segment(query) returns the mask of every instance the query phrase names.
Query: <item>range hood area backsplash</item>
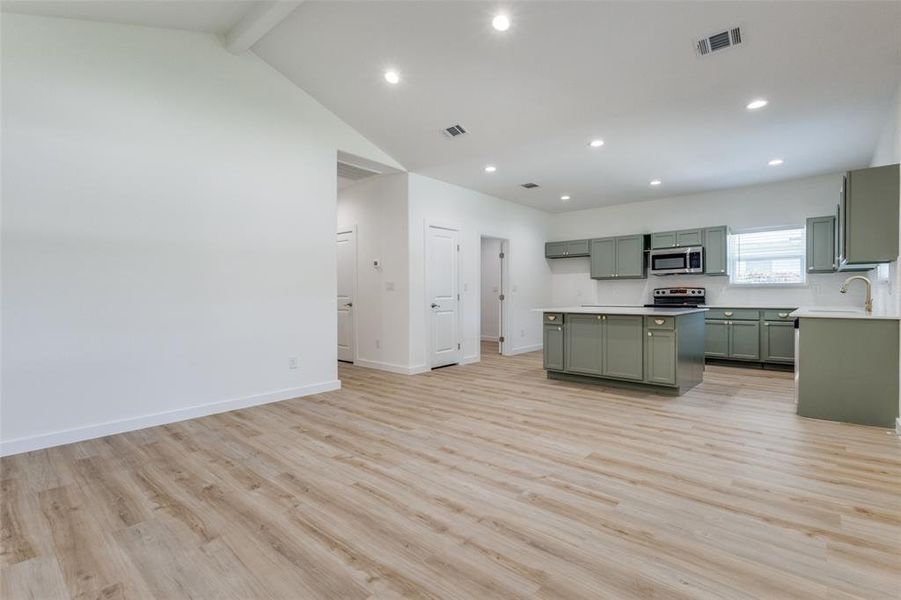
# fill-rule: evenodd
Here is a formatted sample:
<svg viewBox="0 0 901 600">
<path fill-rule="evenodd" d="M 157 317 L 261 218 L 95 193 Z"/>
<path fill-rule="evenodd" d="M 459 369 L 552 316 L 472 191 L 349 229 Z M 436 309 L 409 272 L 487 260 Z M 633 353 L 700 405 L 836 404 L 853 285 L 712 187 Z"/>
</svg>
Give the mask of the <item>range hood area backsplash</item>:
<svg viewBox="0 0 901 600">
<path fill-rule="evenodd" d="M 642 305 L 651 302 L 653 289 L 662 287 L 697 286 L 707 288 L 707 303 L 712 305 L 811 306 L 863 306 L 864 298 L 863 286 L 853 286 L 846 295 L 838 292 L 842 282 L 849 276 L 862 273 L 843 273 L 809 274 L 807 284 L 788 287 L 746 287 L 729 285 L 728 277 L 696 275 L 649 276 L 645 279 L 606 281 L 591 280 L 587 271 L 587 265 L 578 265 L 584 261 L 574 260 L 552 261 L 552 303 L 556 306 L 563 306 L 587 304 Z M 873 294 L 877 306 L 894 301 L 889 281 L 877 280 L 876 270 L 861 274 L 871 279 L 874 285 Z"/>
</svg>

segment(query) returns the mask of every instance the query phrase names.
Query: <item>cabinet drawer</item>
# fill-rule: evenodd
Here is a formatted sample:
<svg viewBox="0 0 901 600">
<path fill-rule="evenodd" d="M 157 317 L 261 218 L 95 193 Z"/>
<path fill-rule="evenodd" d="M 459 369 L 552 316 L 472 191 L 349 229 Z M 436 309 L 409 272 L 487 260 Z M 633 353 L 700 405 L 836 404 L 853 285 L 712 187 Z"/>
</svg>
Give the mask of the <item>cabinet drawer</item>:
<svg viewBox="0 0 901 600">
<path fill-rule="evenodd" d="M 673 330 L 675 318 L 670 316 L 669 317 L 663 316 L 645 316 L 645 326 L 649 329 L 658 329 Z"/>
<path fill-rule="evenodd" d="M 794 319 L 789 316 L 789 314 L 797 309 L 790 308 L 786 309 L 780 309 L 764 310 L 764 320 L 769 321 L 791 321 Z"/>
<path fill-rule="evenodd" d="M 563 313 L 544 313 L 544 324 L 563 324 Z"/>
<path fill-rule="evenodd" d="M 710 320 L 759 320 L 760 316 L 760 311 L 753 309 L 732 309 L 728 308 L 720 309 L 712 309 L 708 310 L 705 319 Z"/>
</svg>

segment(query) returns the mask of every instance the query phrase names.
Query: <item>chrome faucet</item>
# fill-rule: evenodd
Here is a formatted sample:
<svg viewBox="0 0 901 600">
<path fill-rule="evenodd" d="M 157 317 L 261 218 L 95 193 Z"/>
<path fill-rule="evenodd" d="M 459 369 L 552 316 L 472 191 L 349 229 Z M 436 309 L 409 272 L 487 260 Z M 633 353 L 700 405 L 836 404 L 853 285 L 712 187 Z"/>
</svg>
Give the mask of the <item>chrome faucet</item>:
<svg viewBox="0 0 901 600">
<path fill-rule="evenodd" d="M 841 294 L 847 293 L 849 283 L 854 280 L 861 280 L 865 283 L 866 289 L 866 294 L 864 308 L 867 313 L 872 313 L 873 305 L 871 291 L 871 283 L 869 279 L 863 276 L 857 275 L 845 280 L 840 289 Z"/>
</svg>

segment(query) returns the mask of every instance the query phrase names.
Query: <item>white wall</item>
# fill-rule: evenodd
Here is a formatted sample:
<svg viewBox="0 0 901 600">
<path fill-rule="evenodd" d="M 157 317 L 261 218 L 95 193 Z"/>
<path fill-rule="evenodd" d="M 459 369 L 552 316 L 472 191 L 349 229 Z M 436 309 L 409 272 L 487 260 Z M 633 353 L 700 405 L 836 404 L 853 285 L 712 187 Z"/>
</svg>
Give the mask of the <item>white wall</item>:
<svg viewBox="0 0 901 600">
<path fill-rule="evenodd" d="M 501 264 L 499 256 L 501 251 L 502 241 L 495 238 L 481 238 L 481 247 L 480 318 L 480 331 L 482 340 L 495 341 L 499 339 L 500 323 L 500 308 L 499 297 L 501 285 Z"/>
<path fill-rule="evenodd" d="M 842 175 L 825 175 L 805 179 L 648 201 L 552 215 L 549 226 L 549 240 L 576 239 L 722 225 L 728 225 L 735 231 L 769 226 L 792 225 L 804 226 L 807 217 L 834 214 Z M 839 287 L 848 274 L 809 274 L 808 285 L 788 288 L 751 288 L 728 285 L 727 278 L 700 276 L 650 276 L 645 280 L 600 281 L 590 280 L 588 258 L 548 260 L 552 270 L 553 305 L 565 305 L 589 303 L 638 304 L 649 302 L 653 288 L 677 285 L 699 285 L 707 288 L 709 303 L 713 304 L 816 305 L 838 306 L 862 303 L 862 290 L 856 287 L 846 295 L 839 294 Z"/>
<path fill-rule="evenodd" d="M 339 149 L 399 168 L 398 164 L 253 55 L 231 56 L 216 36 L 168 30 L 4 14 L 2 21 L 3 216 L 2 229 L 2 452 L 10 453 L 337 387 L 335 297 L 336 153 Z M 300 357 L 300 369 L 287 369 L 288 356 Z"/>
<path fill-rule="evenodd" d="M 407 216 L 408 179 L 405 173 L 367 178 L 338 192 L 338 224 L 340 228 L 355 226 L 357 233 L 357 285 L 354 309 L 357 348 L 355 364 L 399 372 L 408 372 L 409 342 L 409 276 Z M 380 260 L 381 268 L 373 267 L 373 260 Z"/>
<path fill-rule="evenodd" d="M 509 315 L 505 353 L 512 354 L 538 349 L 541 345 L 541 317 L 531 309 L 547 305 L 550 300 L 550 268 L 543 257 L 548 215 L 543 212 L 420 175 L 410 174 L 409 220 L 410 248 L 410 316 L 411 364 L 414 369 L 425 369 L 427 364 L 424 252 L 425 228 L 428 223 L 457 228 L 460 232 L 461 247 L 460 260 L 462 343 L 464 361 L 476 360 L 479 355 L 480 321 L 479 272 L 480 236 L 492 236 L 509 240 L 507 266 L 509 270 L 508 311 Z"/>
</svg>

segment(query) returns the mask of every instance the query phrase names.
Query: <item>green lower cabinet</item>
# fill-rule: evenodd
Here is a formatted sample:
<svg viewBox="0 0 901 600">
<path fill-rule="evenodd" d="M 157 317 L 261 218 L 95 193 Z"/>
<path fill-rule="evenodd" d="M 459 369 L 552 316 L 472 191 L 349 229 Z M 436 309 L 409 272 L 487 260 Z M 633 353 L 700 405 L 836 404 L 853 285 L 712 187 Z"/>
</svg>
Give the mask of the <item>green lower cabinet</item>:
<svg viewBox="0 0 901 600">
<path fill-rule="evenodd" d="M 709 320 L 705 322 L 705 355 L 709 357 L 720 358 L 729 358 L 729 333 L 727 321 L 713 320 Z"/>
<path fill-rule="evenodd" d="M 543 334 L 543 351 L 544 369 L 560 371 L 564 370 L 564 338 L 562 325 L 549 325 L 545 324 Z"/>
<path fill-rule="evenodd" d="M 729 354 L 730 358 L 755 361 L 760 359 L 760 326 L 758 321 L 729 321 Z"/>
<path fill-rule="evenodd" d="M 763 332 L 761 337 L 762 345 L 761 349 L 762 353 L 762 360 L 766 362 L 793 362 L 795 358 L 794 355 L 794 327 L 792 322 L 772 322 L 768 321 L 764 323 Z"/>
<path fill-rule="evenodd" d="M 591 375 L 603 375 L 603 322 L 600 315 L 572 314 L 567 314 L 565 324 L 566 343 L 564 353 L 564 370 L 571 373 Z"/>
<path fill-rule="evenodd" d="M 604 327 L 603 376 L 639 380 L 643 380 L 643 348 L 644 322 L 642 316 L 608 315 L 603 319 Z"/>
<path fill-rule="evenodd" d="M 674 331 L 660 330 L 648 330 L 645 349 L 645 381 L 650 383 L 676 385 L 676 335 Z"/>
</svg>

